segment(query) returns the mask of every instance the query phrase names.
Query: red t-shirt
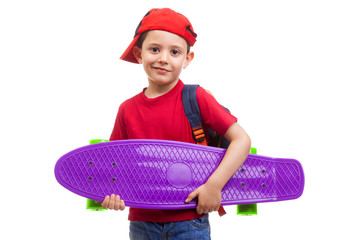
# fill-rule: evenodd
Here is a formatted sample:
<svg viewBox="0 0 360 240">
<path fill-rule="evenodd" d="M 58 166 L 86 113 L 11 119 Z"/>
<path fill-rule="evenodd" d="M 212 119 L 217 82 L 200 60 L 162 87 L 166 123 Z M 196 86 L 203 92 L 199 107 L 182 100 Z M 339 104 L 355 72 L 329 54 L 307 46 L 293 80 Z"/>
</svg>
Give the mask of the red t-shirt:
<svg viewBox="0 0 360 240">
<path fill-rule="evenodd" d="M 190 125 L 185 115 L 182 102 L 182 95 L 183 83 L 180 79 L 176 86 L 164 95 L 150 99 L 145 96 L 144 91 L 137 95 L 127 100 L 120 105 L 110 140 L 135 139 L 158 139 L 180 141 L 184 142 L 195 143 Z M 209 94 L 200 86 L 197 90 L 197 99 L 202 121 L 204 127 L 210 127 L 222 135 L 224 135 L 229 127 L 238 120 L 234 116 L 229 113 Z M 201 216 L 197 214 L 195 209 L 177 210 L 158 210 L 148 209 L 130 208 L 128 220 L 136 221 L 159 222 L 166 222 L 181 221 L 194 219 Z"/>
</svg>

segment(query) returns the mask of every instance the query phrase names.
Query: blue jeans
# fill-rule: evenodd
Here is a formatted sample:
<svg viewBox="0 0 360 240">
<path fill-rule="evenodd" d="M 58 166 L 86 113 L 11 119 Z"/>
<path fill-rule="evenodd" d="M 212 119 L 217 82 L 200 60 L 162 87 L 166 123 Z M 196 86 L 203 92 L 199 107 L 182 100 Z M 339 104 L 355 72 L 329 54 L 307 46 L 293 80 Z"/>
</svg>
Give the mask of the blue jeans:
<svg viewBox="0 0 360 240">
<path fill-rule="evenodd" d="M 191 220 L 165 223 L 147 222 L 130 221 L 130 240 L 195 240 L 210 240 L 210 227 L 208 214 L 200 218 Z"/>
</svg>

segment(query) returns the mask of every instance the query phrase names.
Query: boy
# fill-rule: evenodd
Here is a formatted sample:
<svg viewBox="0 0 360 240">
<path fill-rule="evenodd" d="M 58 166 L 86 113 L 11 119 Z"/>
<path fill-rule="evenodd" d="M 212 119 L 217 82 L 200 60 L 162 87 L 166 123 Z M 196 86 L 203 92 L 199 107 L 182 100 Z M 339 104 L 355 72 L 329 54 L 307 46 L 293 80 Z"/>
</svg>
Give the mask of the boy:
<svg viewBox="0 0 360 240">
<path fill-rule="evenodd" d="M 148 78 L 148 86 L 139 94 L 121 104 L 116 119 L 114 127 L 110 140 L 133 139 L 158 139 L 171 140 L 195 143 L 190 125 L 185 115 L 181 99 L 181 92 L 184 85 L 179 78 L 181 71 L 187 67 L 194 57 L 194 53 L 190 51 L 190 46 L 194 45 L 197 36 L 193 29 L 191 24 L 186 17 L 169 9 L 152 9 L 144 17 L 136 30 L 133 41 L 121 57 L 122 60 L 142 64 Z M 210 127 L 224 136 L 230 141 L 230 145 L 221 163 L 213 174 L 209 178 L 207 182 L 188 195 L 184 202 L 189 203 L 193 198 L 198 198 L 198 204 L 196 209 L 177 210 L 159 210 L 130 208 L 129 214 L 131 239 L 168 239 L 172 237 L 176 239 L 210 239 L 210 228 L 208 220 L 208 213 L 219 209 L 221 202 L 221 190 L 227 182 L 245 160 L 250 148 L 250 139 L 237 122 L 236 118 L 229 113 L 211 96 L 200 86 L 197 90 L 197 99 L 204 127 Z M 113 194 L 104 198 L 103 207 L 118 210 L 125 210 L 125 202 Z"/>
</svg>

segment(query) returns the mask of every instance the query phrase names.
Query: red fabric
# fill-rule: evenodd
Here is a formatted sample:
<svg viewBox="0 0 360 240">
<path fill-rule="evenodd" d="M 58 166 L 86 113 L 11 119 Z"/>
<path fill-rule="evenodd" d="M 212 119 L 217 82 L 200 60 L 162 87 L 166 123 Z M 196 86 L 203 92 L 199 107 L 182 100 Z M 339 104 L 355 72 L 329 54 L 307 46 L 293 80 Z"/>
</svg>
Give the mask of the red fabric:
<svg viewBox="0 0 360 240">
<path fill-rule="evenodd" d="M 169 92 L 159 97 L 152 99 L 147 98 L 143 92 L 127 100 L 120 105 L 113 131 L 109 140 L 136 139 L 155 139 L 172 140 L 193 143 L 195 143 L 193 139 L 190 125 L 185 115 L 183 108 L 181 93 L 184 84 L 179 80 L 178 84 Z M 203 122 L 204 125 L 213 129 L 223 135 L 225 134 L 227 130 L 237 119 L 226 111 L 223 107 L 216 102 L 215 98 L 206 92 L 202 87 L 197 88 L 197 99 Z M 181 210 L 157 210 L 130 208 L 129 216 L 129 220 L 138 221 L 163 222 L 182 221 L 201 217 L 197 214 L 195 209 Z"/>
</svg>

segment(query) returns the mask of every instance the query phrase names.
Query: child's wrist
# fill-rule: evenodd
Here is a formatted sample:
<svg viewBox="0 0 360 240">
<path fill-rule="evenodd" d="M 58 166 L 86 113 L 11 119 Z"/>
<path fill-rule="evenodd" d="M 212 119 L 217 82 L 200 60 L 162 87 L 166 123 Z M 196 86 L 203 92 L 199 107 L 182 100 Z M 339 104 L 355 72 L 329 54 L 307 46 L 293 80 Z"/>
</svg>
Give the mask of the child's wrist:
<svg viewBox="0 0 360 240">
<path fill-rule="evenodd" d="M 213 189 L 216 189 L 221 191 L 225 184 L 222 184 L 220 180 L 215 177 L 210 177 L 206 183 L 206 185 Z"/>
</svg>

